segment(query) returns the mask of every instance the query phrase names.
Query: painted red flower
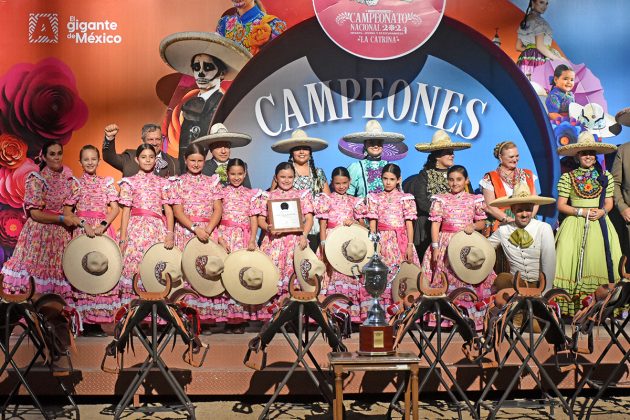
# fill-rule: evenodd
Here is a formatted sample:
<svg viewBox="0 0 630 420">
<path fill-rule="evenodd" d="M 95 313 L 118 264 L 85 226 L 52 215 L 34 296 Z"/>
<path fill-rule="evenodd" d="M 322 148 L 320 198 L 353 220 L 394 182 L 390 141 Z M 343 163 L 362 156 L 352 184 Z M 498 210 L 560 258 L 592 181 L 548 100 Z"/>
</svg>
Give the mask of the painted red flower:
<svg viewBox="0 0 630 420">
<path fill-rule="evenodd" d="M 25 186 L 26 177 L 32 172 L 40 169 L 31 159 L 27 159 L 18 169 L 13 170 L 2 167 L 0 167 L 0 203 L 6 204 L 15 208 L 21 208 L 24 202 Z"/>
<path fill-rule="evenodd" d="M 26 155 L 28 147 L 23 141 L 16 137 L 8 134 L 0 134 L 0 166 L 15 169 L 21 165 L 26 159 Z"/>
<path fill-rule="evenodd" d="M 26 218 L 23 211 L 12 209 L 8 209 L 4 210 L 0 210 L 0 245 L 11 248 L 16 246 L 18 238 L 26 220 Z"/>
<path fill-rule="evenodd" d="M 83 126 L 87 122 L 88 110 L 87 105 L 79 96 L 76 86 L 76 81 L 71 69 L 63 62 L 55 58 L 47 58 L 35 64 L 25 63 L 16 64 L 8 70 L 0 80 L 0 132 L 16 135 L 27 143 L 29 155 L 36 155 L 44 143 L 50 140 L 55 140 L 62 144 L 68 143 L 73 132 Z"/>
</svg>

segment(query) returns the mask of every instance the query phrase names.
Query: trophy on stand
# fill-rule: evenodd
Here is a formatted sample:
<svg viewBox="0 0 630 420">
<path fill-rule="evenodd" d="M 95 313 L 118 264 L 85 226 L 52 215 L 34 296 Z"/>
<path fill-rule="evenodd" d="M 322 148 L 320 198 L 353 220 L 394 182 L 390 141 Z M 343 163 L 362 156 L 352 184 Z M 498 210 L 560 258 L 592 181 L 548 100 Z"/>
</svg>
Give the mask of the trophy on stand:
<svg viewBox="0 0 630 420">
<path fill-rule="evenodd" d="M 366 290 L 373 298 L 372 305 L 369 310 L 367 318 L 364 323 L 360 326 L 359 337 L 359 354 L 366 355 L 387 355 L 394 354 L 393 345 L 394 341 L 393 336 L 393 327 L 386 322 L 385 317 L 385 311 L 379 303 L 378 299 L 385 290 L 387 285 L 387 279 L 390 269 L 382 262 L 377 250 L 378 243 L 380 239 L 380 234 L 370 234 L 370 239 L 374 244 L 374 253 L 367 264 L 363 267 L 362 272 L 364 279 L 364 286 Z"/>
</svg>

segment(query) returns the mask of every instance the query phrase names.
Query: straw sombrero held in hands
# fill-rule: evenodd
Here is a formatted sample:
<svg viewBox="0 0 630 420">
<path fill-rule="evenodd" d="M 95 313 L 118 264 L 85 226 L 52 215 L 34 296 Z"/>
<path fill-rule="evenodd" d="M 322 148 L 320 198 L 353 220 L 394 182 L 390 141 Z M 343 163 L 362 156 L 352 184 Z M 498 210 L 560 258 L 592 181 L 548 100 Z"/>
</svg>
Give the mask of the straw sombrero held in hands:
<svg viewBox="0 0 630 420">
<path fill-rule="evenodd" d="M 392 294 L 392 300 L 395 302 L 399 302 L 405 299 L 406 296 L 411 293 L 419 292 L 419 277 L 421 273 L 421 268 L 415 264 L 412 263 L 406 262 L 401 263 L 399 270 L 392 282 L 391 290 Z"/>
<path fill-rule="evenodd" d="M 163 243 L 156 243 L 147 250 L 144 255 L 139 267 L 139 272 L 143 287 L 145 291 L 154 293 L 164 291 L 166 273 L 170 275 L 172 280 L 171 287 L 171 294 L 178 289 L 182 288 L 184 284 L 182 272 L 181 268 L 182 254 L 178 248 L 166 249 Z"/>
<path fill-rule="evenodd" d="M 221 294 L 225 290 L 221 280 L 221 276 L 223 272 L 225 260 L 228 255 L 224 248 L 210 239 L 206 243 L 199 241 L 198 237 L 194 237 L 187 242 L 182 254 L 182 269 L 184 276 L 191 286 L 196 291 L 201 295 L 205 297 L 213 297 Z"/>
<path fill-rule="evenodd" d="M 122 259 L 118 245 L 109 237 L 105 235 L 91 238 L 86 235 L 80 235 L 70 241 L 64 252 L 62 263 L 64 274 L 72 286 L 82 292 L 90 294 L 98 294 L 105 293 L 113 289 L 119 281 L 122 271 Z"/>
<path fill-rule="evenodd" d="M 460 231 L 453 236 L 450 241 L 447 250 L 449 263 L 453 271 L 460 280 L 468 284 L 475 285 L 483 282 L 493 269 L 496 258 L 496 253 L 494 248 L 488 240 L 478 232 L 475 231 L 469 235 L 464 231 Z"/>
<path fill-rule="evenodd" d="M 274 265 L 272 260 L 265 254 L 258 250 L 253 251 L 243 250 L 239 250 L 229 254 L 225 261 L 225 266 L 222 275 L 222 281 L 226 291 L 233 299 L 244 305 L 257 305 L 265 303 L 278 293 L 278 282 L 280 275 L 278 268 Z"/>
<path fill-rule="evenodd" d="M 503 197 L 496 199 L 489 203 L 490 206 L 497 207 L 509 207 L 516 204 L 522 204 L 545 205 L 554 203 L 556 200 L 553 198 L 540 196 L 536 194 L 532 194 L 527 183 L 521 182 L 514 187 L 513 194 L 509 197 Z"/>
<path fill-rule="evenodd" d="M 326 258 L 332 267 L 337 271 L 348 276 L 359 275 L 363 266 L 367 263 L 374 253 L 374 246 L 372 242 L 369 238 L 369 231 L 364 227 L 357 224 L 353 224 L 349 226 L 338 226 L 333 229 L 327 234 L 326 243 L 324 249 Z"/>
</svg>

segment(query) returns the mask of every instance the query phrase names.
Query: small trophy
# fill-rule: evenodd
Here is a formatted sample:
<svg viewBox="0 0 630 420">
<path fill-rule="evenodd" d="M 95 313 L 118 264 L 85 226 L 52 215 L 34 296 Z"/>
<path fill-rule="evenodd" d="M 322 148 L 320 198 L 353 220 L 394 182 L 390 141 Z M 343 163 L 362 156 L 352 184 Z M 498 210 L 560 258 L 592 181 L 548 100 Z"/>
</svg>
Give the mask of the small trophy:
<svg viewBox="0 0 630 420">
<path fill-rule="evenodd" d="M 380 234 L 370 234 L 370 239 L 374 244 L 374 254 L 363 268 L 362 273 L 364 277 L 364 285 L 366 290 L 373 298 L 372 305 L 369 310 L 367 318 L 364 323 L 360 326 L 359 337 L 359 354 L 366 355 L 389 355 L 395 353 L 393 349 L 393 327 L 386 322 L 385 317 L 385 312 L 377 300 L 385 290 L 387 285 L 387 277 L 390 270 L 381 260 L 380 256 L 378 255 L 377 248 L 380 238 Z"/>
</svg>

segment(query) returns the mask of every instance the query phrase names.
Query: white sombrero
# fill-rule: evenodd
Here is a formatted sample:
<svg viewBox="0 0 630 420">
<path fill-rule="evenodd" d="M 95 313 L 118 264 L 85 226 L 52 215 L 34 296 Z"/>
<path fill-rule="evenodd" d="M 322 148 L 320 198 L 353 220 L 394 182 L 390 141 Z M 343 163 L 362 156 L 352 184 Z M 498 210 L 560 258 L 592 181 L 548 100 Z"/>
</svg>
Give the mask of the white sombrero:
<svg viewBox="0 0 630 420">
<path fill-rule="evenodd" d="M 232 298 L 242 304 L 249 305 L 258 305 L 266 302 L 278 293 L 278 282 L 280 274 L 278 269 L 267 255 L 258 250 L 252 251 L 244 250 L 240 250 L 229 254 L 225 261 L 225 266 L 222 275 L 222 281 L 226 291 Z"/>
<path fill-rule="evenodd" d="M 421 268 L 415 264 L 407 262 L 403 262 L 400 266 L 399 270 L 392 282 L 391 290 L 392 294 L 392 301 L 397 302 L 404 300 L 405 296 L 414 292 L 419 292 L 419 287 L 418 280 L 421 273 Z"/>
<path fill-rule="evenodd" d="M 324 249 L 327 260 L 336 271 L 349 276 L 360 273 L 363 266 L 367 263 L 374 253 L 374 248 L 373 243 L 369 238 L 369 230 L 358 224 L 353 224 L 349 226 L 337 226 L 328 233 Z M 353 273 L 353 266 L 357 266 Z"/>
<path fill-rule="evenodd" d="M 170 274 L 172 281 L 172 288 L 171 293 L 183 286 L 181 265 L 182 257 L 181 251 L 175 247 L 169 250 L 164 247 L 164 243 L 156 243 L 147 250 L 144 255 L 139 267 L 139 272 L 143 287 L 148 292 L 160 292 L 164 290 L 165 280 L 165 274 Z"/>
<path fill-rule="evenodd" d="M 569 117 L 575 119 L 583 125 L 587 130 L 601 138 L 612 137 L 615 135 L 608 129 L 612 126 L 616 124 L 615 117 L 609 114 L 605 113 L 603 107 L 596 103 L 589 103 L 584 106 L 574 102 L 569 104 Z"/>
<path fill-rule="evenodd" d="M 591 131 L 582 131 L 579 135 L 576 143 L 569 144 L 558 148 L 557 153 L 564 156 L 576 156 L 579 151 L 589 150 L 593 150 L 598 154 L 605 154 L 614 152 L 617 148 L 615 145 L 607 143 L 597 142 L 594 137 Z"/>
<path fill-rule="evenodd" d="M 250 52 L 242 46 L 216 33 L 202 32 L 180 32 L 169 35 L 160 42 L 160 55 L 164 62 L 177 71 L 184 74 L 193 75 L 191 67 L 191 61 L 192 57 L 198 54 L 206 54 L 215 57 L 223 62 L 226 66 L 227 70 L 224 76 L 226 80 L 232 80 L 248 61 L 252 56 Z"/>
<path fill-rule="evenodd" d="M 307 136 L 306 132 L 300 129 L 297 129 L 292 132 L 290 139 L 286 139 L 275 142 L 271 147 L 273 151 L 280 153 L 289 153 L 294 147 L 303 146 L 310 147 L 313 152 L 322 150 L 328 147 L 327 141 L 317 138 Z"/>
<path fill-rule="evenodd" d="M 441 150 L 459 150 L 466 149 L 471 147 L 471 143 L 463 142 L 453 142 L 448 134 L 443 130 L 438 130 L 432 135 L 432 139 L 430 143 L 418 143 L 414 146 L 418 151 L 430 153 L 431 152 Z"/>
<path fill-rule="evenodd" d="M 192 143 L 201 144 L 206 147 L 208 147 L 214 143 L 221 142 L 226 142 L 230 143 L 230 147 L 243 147 L 250 143 L 252 139 L 249 135 L 243 133 L 229 132 L 227 128 L 221 123 L 216 123 L 211 126 L 208 134 L 193 141 Z"/>
<path fill-rule="evenodd" d="M 308 246 L 302 250 L 299 245 L 296 245 L 294 252 L 294 257 L 293 261 L 296 277 L 300 285 L 301 290 L 307 292 L 314 292 L 317 288 L 317 275 L 321 279 L 323 279 L 326 269 L 325 265 Z"/>
<path fill-rule="evenodd" d="M 119 280 L 122 272 L 122 258 L 118 245 L 109 237 L 104 235 L 91 238 L 86 235 L 80 235 L 70 241 L 63 254 L 62 264 L 64 273 L 70 284 L 81 292 L 92 294 L 106 293 L 115 287 Z"/>
<path fill-rule="evenodd" d="M 488 240 L 481 234 L 475 231 L 470 235 L 460 231 L 453 236 L 450 241 L 447 250 L 449 263 L 453 271 L 461 281 L 472 285 L 476 285 L 484 281 L 493 269 L 496 258 L 496 254 L 495 250 Z"/>
<path fill-rule="evenodd" d="M 369 120 L 366 124 L 364 132 L 357 132 L 348 134 L 343 136 L 343 140 L 353 143 L 363 143 L 367 140 L 381 140 L 385 143 L 398 143 L 404 141 L 405 137 L 404 134 L 392 132 L 384 132 L 378 120 Z"/>
<path fill-rule="evenodd" d="M 515 186 L 512 196 L 508 197 L 503 197 L 496 199 L 489 203 L 490 206 L 497 207 L 508 207 L 515 204 L 524 204 L 545 205 L 554 203 L 556 200 L 553 198 L 540 196 L 536 194 L 532 194 L 527 183 L 521 182 Z"/>
<path fill-rule="evenodd" d="M 215 242 L 211 240 L 205 243 L 201 242 L 197 237 L 193 237 L 187 243 L 182 253 L 182 270 L 185 277 L 191 286 L 201 295 L 207 297 L 213 297 L 221 294 L 225 290 L 221 281 L 221 275 L 224 269 L 224 262 L 228 255 L 224 248 Z"/>
</svg>

